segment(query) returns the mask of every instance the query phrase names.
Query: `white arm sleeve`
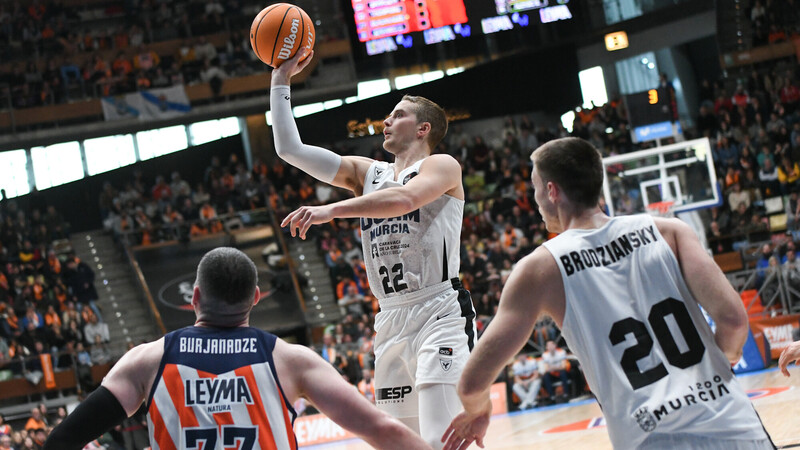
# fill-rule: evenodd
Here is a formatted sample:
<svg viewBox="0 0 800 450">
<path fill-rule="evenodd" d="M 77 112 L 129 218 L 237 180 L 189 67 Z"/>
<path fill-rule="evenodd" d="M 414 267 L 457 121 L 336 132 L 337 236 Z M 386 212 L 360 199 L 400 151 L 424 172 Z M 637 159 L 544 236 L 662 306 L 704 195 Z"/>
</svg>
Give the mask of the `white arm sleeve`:
<svg viewBox="0 0 800 450">
<path fill-rule="evenodd" d="M 303 144 L 301 140 L 292 114 L 290 90 L 289 86 L 280 85 L 271 87 L 270 98 L 273 132 L 276 151 L 279 157 L 288 163 L 300 169 L 319 180 L 328 183 L 333 182 L 341 164 L 341 156 L 327 149 Z"/>
</svg>

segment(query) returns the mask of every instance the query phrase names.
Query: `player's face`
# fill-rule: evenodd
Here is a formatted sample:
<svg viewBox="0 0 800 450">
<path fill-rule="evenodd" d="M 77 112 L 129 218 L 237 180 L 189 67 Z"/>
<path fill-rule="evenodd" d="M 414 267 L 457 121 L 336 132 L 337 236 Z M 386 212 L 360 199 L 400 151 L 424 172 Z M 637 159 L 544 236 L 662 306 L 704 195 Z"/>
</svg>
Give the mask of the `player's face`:
<svg viewBox="0 0 800 450">
<path fill-rule="evenodd" d="M 536 203 L 538 211 L 542 217 L 548 231 L 553 232 L 559 232 L 556 228 L 557 216 L 554 205 L 549 201 L 547 189 L 537 171 L 535 166 L 531 174 L 531 179 L 534 190 L 534 199 Z"/>
<path fill-rule="evenodd" d="M 389 152 L 394 153 L 407 147 L 414 141 L 417 130 L 417 119 L 414 113 L 414 105 L 406 101 L 401 101 L 384 121 L 384 134 L 385 138 L 383 146 Z"/>
</svg>

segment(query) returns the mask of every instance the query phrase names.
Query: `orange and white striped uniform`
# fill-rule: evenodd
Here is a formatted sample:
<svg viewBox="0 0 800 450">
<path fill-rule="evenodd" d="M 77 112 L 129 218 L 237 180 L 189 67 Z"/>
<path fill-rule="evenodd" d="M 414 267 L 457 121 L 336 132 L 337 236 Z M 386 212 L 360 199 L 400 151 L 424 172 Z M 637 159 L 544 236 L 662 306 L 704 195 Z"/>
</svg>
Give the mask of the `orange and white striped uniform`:
<svg viewBox="0 0 800 450">
<path fill-rule="evenodd" d="M 297 450 L 297 443 L 292 426 L 296 413 L 283 393 L 275 369 L 272 354 L 276 340 L 275 336 L 254 328 L 212 328 L 191 326 L 165 335 L 164 354 L 147 403 L 149 436 L 153 450 L 201 449 L 206 450 L 235 447 L 241 450 Z"/>
</svg>

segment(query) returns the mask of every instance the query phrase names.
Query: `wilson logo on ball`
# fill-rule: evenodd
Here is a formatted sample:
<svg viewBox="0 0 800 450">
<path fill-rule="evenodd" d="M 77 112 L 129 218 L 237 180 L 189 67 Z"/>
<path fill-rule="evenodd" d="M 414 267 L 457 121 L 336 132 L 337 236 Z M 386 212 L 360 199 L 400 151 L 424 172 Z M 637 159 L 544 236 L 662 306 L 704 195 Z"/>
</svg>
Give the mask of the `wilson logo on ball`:
<svg viewBox="0 0 800 450">
<path fill-rule="evenodd" d="M 279 3 L 263 9 L 255 18 L 251 26 L 250 35 L 251 45 L 257 57 L 263 62 L 275 68 L 295 55 L 300 48 L 307 48 L 307 56 L 313 48 L 315 41 L 315 31 L 313 23 L 308 15 L 299 7 L 285 3 Z"/>
</svg>

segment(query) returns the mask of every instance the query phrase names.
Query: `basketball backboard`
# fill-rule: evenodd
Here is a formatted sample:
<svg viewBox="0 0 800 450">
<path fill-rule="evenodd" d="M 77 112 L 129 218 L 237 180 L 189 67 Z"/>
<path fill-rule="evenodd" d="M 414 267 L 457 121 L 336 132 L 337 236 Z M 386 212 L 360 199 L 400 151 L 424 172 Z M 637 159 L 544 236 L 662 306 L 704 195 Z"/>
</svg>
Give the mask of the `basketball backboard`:
<svg viewBox="0 0 800 450">
<path fill-rule="evenodd" d="M 721 202 L 709 139 L 703 138 L 631 153 L 608 157 L 603 159 L 605 173 L 604 186 L 604 196 L 610 216 L 632 214 L 646 212 L 658 203 L 665 202 L 672 202 L 670 210 L 673 214 L 717 205 Z"/>
</svg>

